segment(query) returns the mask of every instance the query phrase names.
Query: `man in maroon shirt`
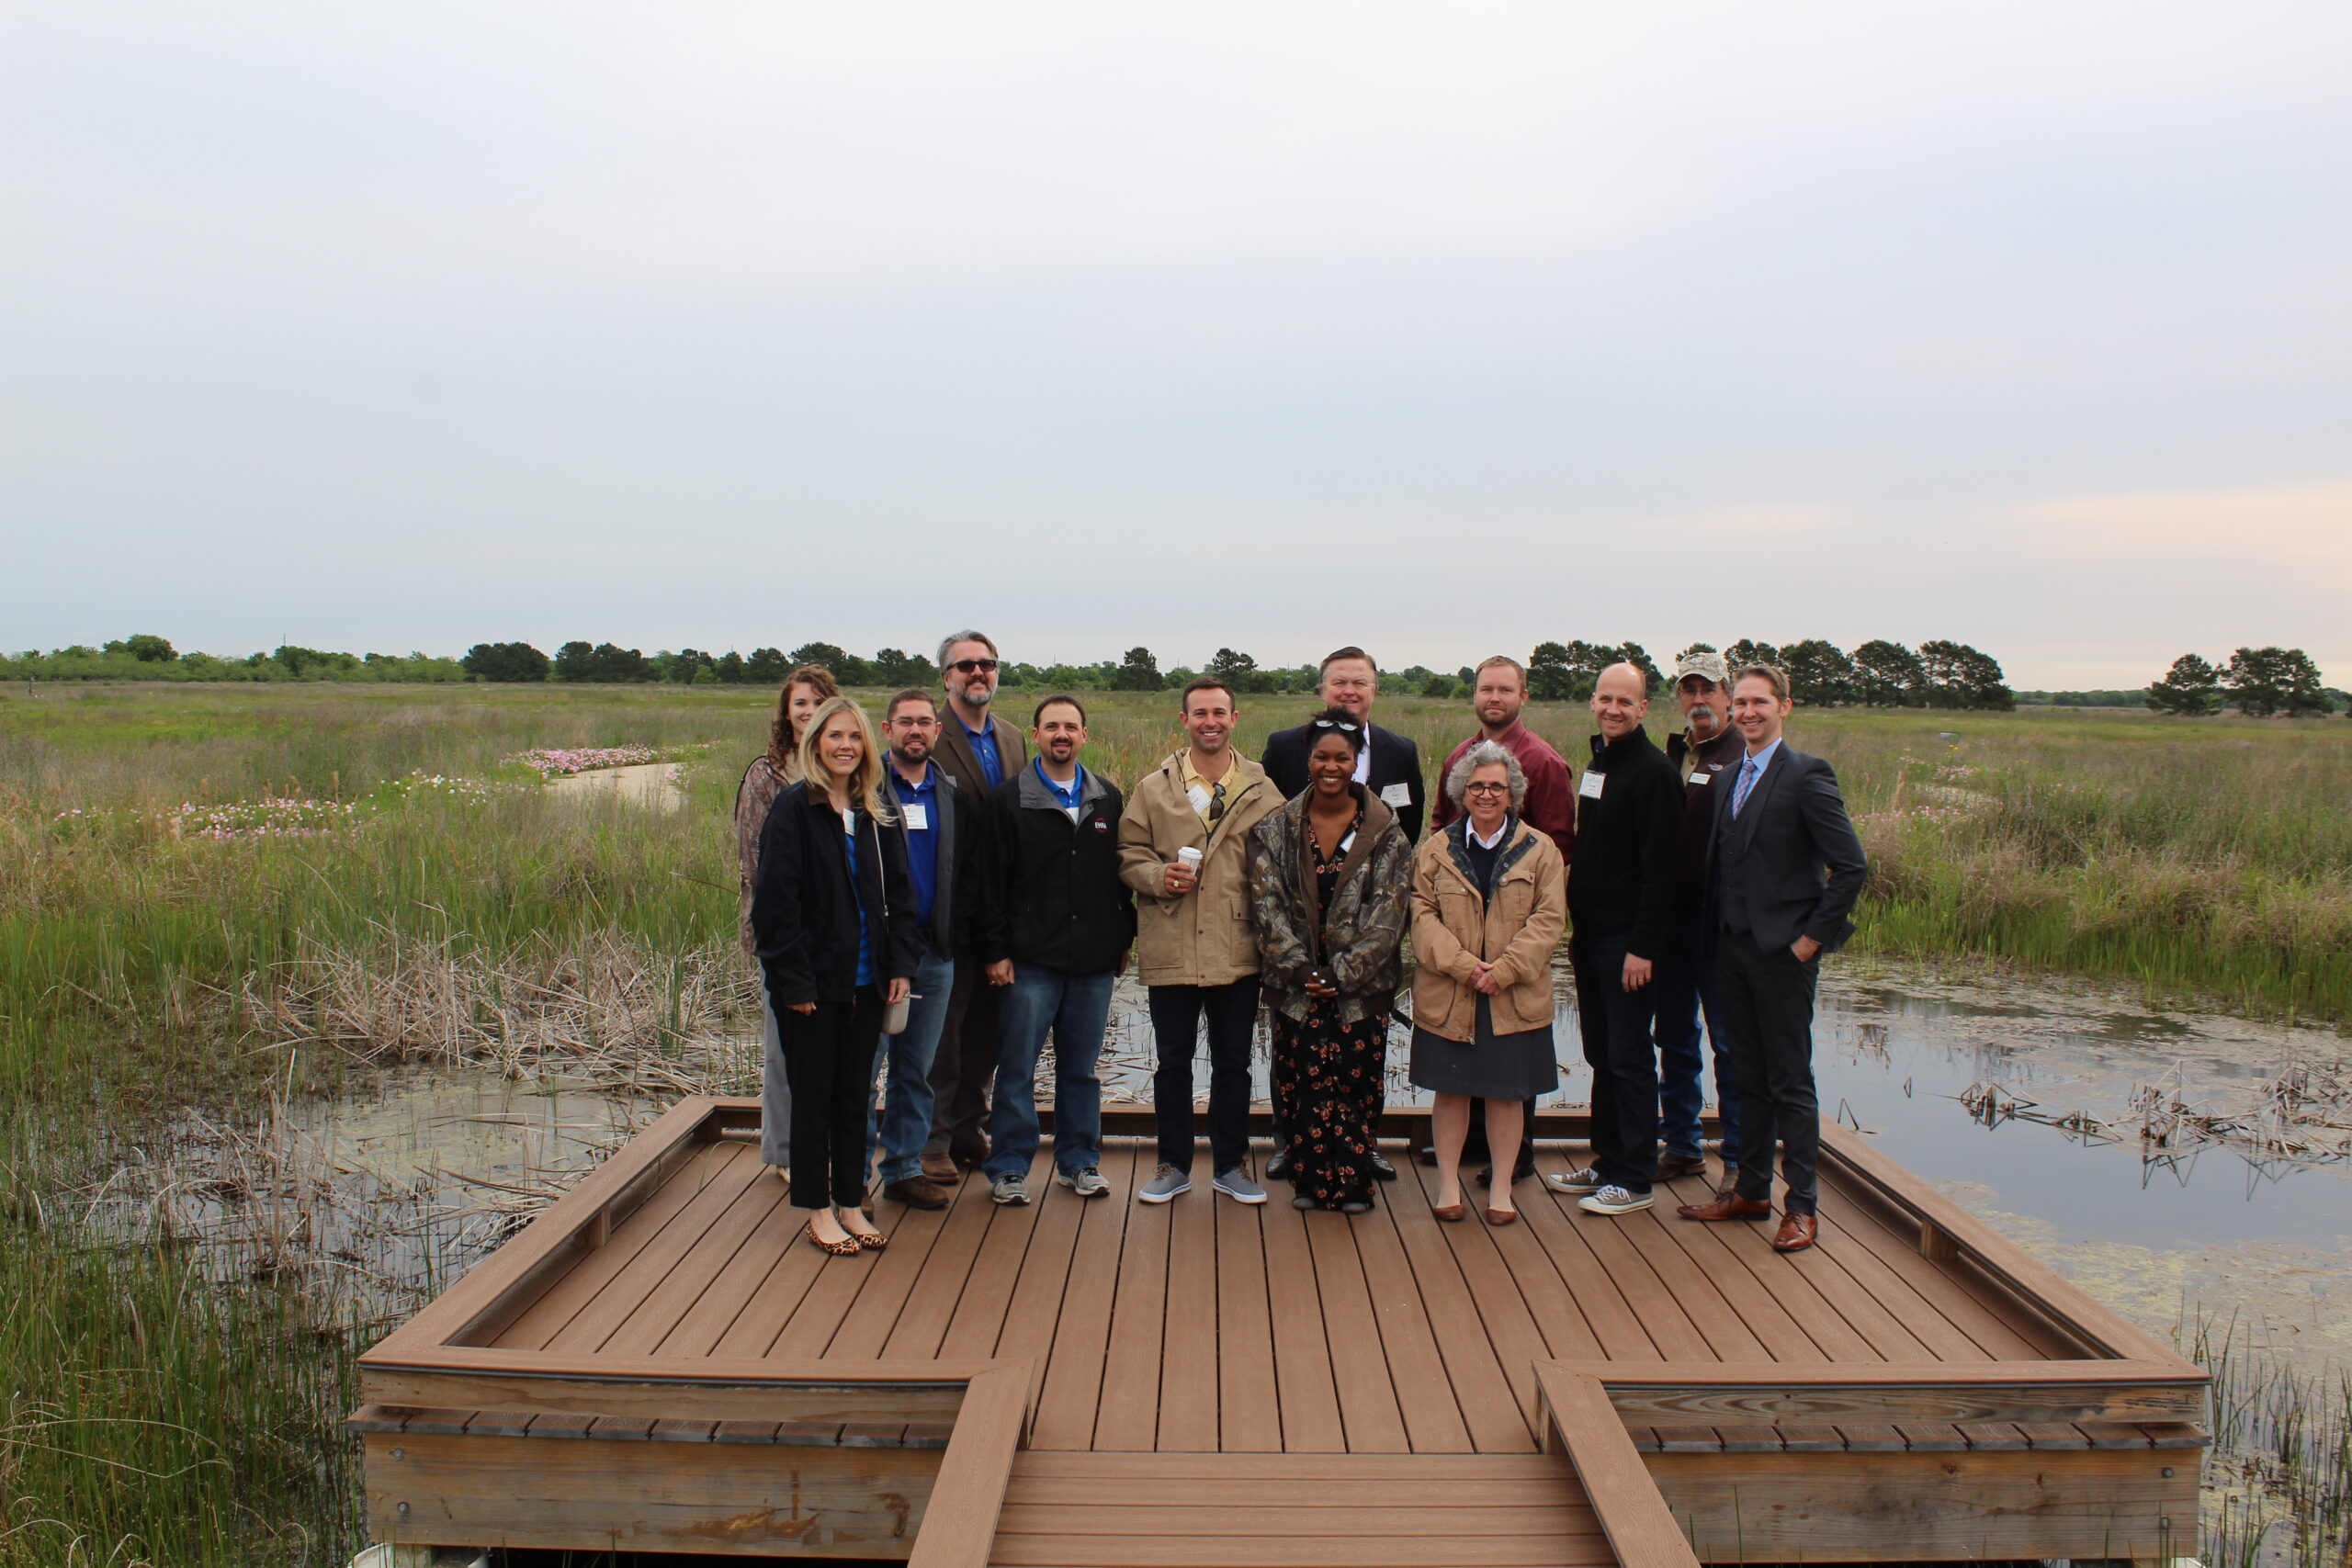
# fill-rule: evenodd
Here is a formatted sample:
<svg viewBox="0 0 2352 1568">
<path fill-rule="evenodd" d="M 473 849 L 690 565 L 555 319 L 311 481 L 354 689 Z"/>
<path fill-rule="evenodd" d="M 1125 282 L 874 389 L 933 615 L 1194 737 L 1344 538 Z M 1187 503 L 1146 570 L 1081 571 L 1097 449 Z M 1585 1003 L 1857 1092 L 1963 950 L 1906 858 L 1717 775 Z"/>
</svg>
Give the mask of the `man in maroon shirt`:
<svg viewBox="0 0 2352 1568">
<path fill-rule="evenodd" d="M 1484 739 L 1501 744 L 1516 757 L 1528 781 L 1521 818 L 1552 838 L 1566 859 L 1572 855 L 1575 836 L 1576 786 L 1567 762 L 1551 745 L 1525 728 L 1519 718 L 1528 698 L 1525 669 L 1516 660 L 1502 655 L 1487 659 L 1475 672 L 1474 707 L 1482 726 L 1481 732 L 1461 742 L 1448 756 L 1441 772 L 1431 823 L 1432 833 L 1442 829 L 1462 811 L 1447 797 L 1442 783 L 1472 745 Z"/>
<path fill-rule="evenodd" d="M 1576 817 L 1576 787 L 1567 764 L 1559 752 L 1519 721 L 1528 697 L 1525 668 L 1513 659 L 1499 655 L 1487 658 L 1474 672 L 1473 705 L 1482 729 L 1453 749 L 1439 773 L 1430 828 L 1435 834 L 1463 812 L 1450 798 L 1443 783 L 1461 758 L 1479 740 L 1492 740 L 1511 751 L 1528 782 L 1521 818 L 1555 841 L 1565 861 L 1572 858 Z M 1535 1100 L 1525 1105 L 1529 1135 L 1521 1140 L 1513 1182 L 1532 1178 Z M 1481 1104 L 1473 1101 L 1471 1132 L 1464 1149 L 1464 1159 L 1486 1157 Z"/>
</svg>

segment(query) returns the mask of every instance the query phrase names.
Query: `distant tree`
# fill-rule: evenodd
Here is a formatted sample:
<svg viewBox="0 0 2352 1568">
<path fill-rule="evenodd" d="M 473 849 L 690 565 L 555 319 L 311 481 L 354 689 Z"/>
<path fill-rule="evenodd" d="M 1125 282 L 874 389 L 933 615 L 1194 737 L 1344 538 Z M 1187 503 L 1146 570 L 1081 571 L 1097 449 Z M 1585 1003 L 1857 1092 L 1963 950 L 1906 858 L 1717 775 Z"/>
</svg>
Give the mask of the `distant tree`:
<svg viewBox="0 0 2352 1568">
<path fill-rule="evenodd" d="M 1789 677 L 1793 699 L 1809 707 L 1830 706 L 1854 700 L 1855 670 L 1852 660 L 1835 645 L 1822 639 L 1802 639 L 1780 650 L 1781 659 L 1776 661 Z"/>
<path fill-rule="evenodd" d="M 741 684 L 748 681 L 746 661 L 740 653 L 730 650 L 717 660 L 716 678 L 720 683 Z"/>
<path fill-rule="evenodd" d="M 1734 673 L 1743 667 L 1751 664 L 1782 665 L 1782 651 L 1771 644 L 1748 638 L 1742 638 L 1734 642 L 1725 652 L 1726 663 Z"/>
<path fill-rule="evenodd" d="M 793 666 L 782 650 L 771 647 L 755 649 L 744 663 L 747 681 L 765 685 L 778 684 Z"/>
<path fill-rule="evenodd" d="M 1451 698 L 1457 694 L 1457 684 L 1453 678 L 1439 673 L 1431 673 L 1420 683 L 1419 692 L 1420 696 L 1434 698 Z"/>
<path fill-rule="evenodd" d="M 107 643 L 103 651 L 128 655 L 139 663 L 170 663 L 176 660 L 177 654 L 170 642 L 161 637 L 150 634 L 135 634 L 130 637 Z"/>
<path fill-rule="evenodd" d="M 1875 706 L 1899 706 L 1920 705 L 1924 699 L 1925 671 L 1918 656 L 1901 644 L 1875 638 L 1858 647 L 1852 654 L 1857 698 L 1865 705 Z"/>
<path fill-rule="evenodd" d="M 927 658 L 886 647 L 878 650 L 871 662 L 872 675 L 871 684 L 898 688 L 911 686 L 930 686 L 937 677 L 937 671 Z"/>
<path fill-rule="evenodd" d="M 660 678 L 660 673 L 639 649 L 620 648 L 609 641 L 592 646 L 581 639 L 562 644 L 553 662 L 553 676 L 558 682 L 613 683 L 647 682 Z"/>
<path fill-rule="evenodd" d="M 811 642 L 793 650 L 788 657 L 792 667 L 811 664 L 826 669 L 842 686 L 871 686 L 882 683 L 872 664 L 834 645 L 820 642 Z"/>
<path fill-rule="evenodd" d="M 1226 682 L 1237 694 L 1272 692 L 1277 689 L 1276 681 L 1272 672 L 1261 671 L 1253 657 L 1228 648 L 1219 648 L 1207 663 L 1204 672 Z"/>
<path fill-rule="evenodd" d="M 1555 640 L 1538 643 L 1530 655 L 1528 662 L 1529 696 L 1538 701 L 1565 701 L 1572 695 L 1577 673 L 1568 649 Z M 1424 685 L 1423 695 L 1451 696 L 1453 691 L 1453 682 L 1447 682 L 1443 692 L 1429 691 L 1427 686 L 1442 678 L 1432 676 Z"/>
<path fill-rule="evenodd" d="M 2012 709 L 2016 706 L 2015 694 L 2006 683 L 2000 663 L 1972 646 L 1940 639 L 1924 641 L 1918 651 L 1928 705 L 1973 709 Z"/>
<path fill-rule="evenodd" d="M 2176 660 L 2164 678 L 2146 688 L 2145 704 L 2157 712 L 2184 716 L 2207 716 L 2217 711 L 2221 701 L 2221 671 L 2199 655 L 2191 651 Z"/>
<path fill-rule="evenodd" d="M 1632 664 L 1644 674 L 1645 691 L 1657 691 L 1666 684 L 1663 674 L 1641 644 L 1628 640 L 1617 649 L 1611 662 L 1623 662 Z"/>
<path fill-rule="evenodd" d="M 594 649 L 589 642 L 575 639 L 561 644 L 552 660 L 552 676 L 556 681 L 565 682 L 582 682 L 594 679 L 592 671 L 594 661 Z"/>
<path fill-rule="evenodd" d="M 551 672 L 551 661 L 546 654 L 528 643 L 517 641 L 499 643 L 479 643 L 473 646 L 459 662 L 469 677 L 477 681 L 503 682 L 546 682 Z M 307 653 L 311 650 L 280 649 L 277 660 L 282 663 L 286 653 Z"/>
<path fill-rule="evenodd" d="M 1119 690 L 1148 692 L 1160 690 L 1163 682 L 1155 657 L 1148 648 L 1138 646 L 1126 650 L 1112 682 L 1113 687 Z"/>
<path fill-rule="evenodd" d="M 1679 665 L 1681 660 L 1696 653 L 1719 651 L 1714 645 L 1702 641 L 1699 641 L 1689 645 L 1675 655 L 1675 661 Z"/>
<path fill-rule="evenodd" d="M 2221 676 L 2221 684 L 2244 713 L 2251 716 L 2297 716 L 2329 713 L 2330 707 L 2317 666 L 2302 649 L 2271 647 L 2236 649 Z"/>
</svg>

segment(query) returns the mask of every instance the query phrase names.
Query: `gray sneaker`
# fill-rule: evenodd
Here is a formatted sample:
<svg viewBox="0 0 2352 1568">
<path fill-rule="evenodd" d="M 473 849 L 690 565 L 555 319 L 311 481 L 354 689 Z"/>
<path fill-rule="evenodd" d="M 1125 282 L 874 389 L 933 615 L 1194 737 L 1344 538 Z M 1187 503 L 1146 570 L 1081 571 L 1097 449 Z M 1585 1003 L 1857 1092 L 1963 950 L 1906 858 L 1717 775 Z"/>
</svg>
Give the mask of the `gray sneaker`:
<svg viewBox="0 0 2352 1568">
<path fill-rule="evenodd" d="M 1553 1190 L 1568 1195 L 1582 1196 L 1600 1191 L 1605 1184 L 1596 1168 L 1586 1167 L 1563 1175 L 1553 1174 L 1544 1177 L 1545 1184 Z"/>
<path fill-rule="evenodd" d="M 1243 1168 L 1237 1168 L 1216 1173 L 1213 1182 L 1215 1190 L 1244 1204 L 1263 1204 L 1267 1200 L 1267 1193 Z"/>
<path fill-rule="evenodd" d="M 1025 1205 L 1031 1201 L 1024 1176 L 1013 1174 L 996 1178 L 991 1181 L 990 1195 L 992 1202 L 1001 1205 Z"/>
<path fill-rule="evenodd" d="M 1577 1206 L 1581 1211 L 1606 1215 L 1616 1215 L 1637 1212 L 1653 1206 L 1654 1195 L 1647 1192 L 1637 1195 L 1622 1186 L 1611 1184 L 1602 1187 L 1596 1192 L 1579 1199 Z"/>
<path fill-rule="evenodd" d="M 1080 1197 L 1090 1199 L 1106 1195 L 1110 1190 L 1108 1182 L 1094 1167 L 1087 1167 L 1073 1175 L 1057 1170 L 1055 1180 L 1059 1184 L 1070 1188 Z"/>
<path fill-rule="evenodd" d="M 1177 1196 L 1191 1190 L 1192 1184 L 1188 1171 L 1163 1163 L 1158 1166 L 1155 1175 L 1136 1194 L 1139 1201 L 1154 1204 L 1168 1202 Z"/>
</svg>

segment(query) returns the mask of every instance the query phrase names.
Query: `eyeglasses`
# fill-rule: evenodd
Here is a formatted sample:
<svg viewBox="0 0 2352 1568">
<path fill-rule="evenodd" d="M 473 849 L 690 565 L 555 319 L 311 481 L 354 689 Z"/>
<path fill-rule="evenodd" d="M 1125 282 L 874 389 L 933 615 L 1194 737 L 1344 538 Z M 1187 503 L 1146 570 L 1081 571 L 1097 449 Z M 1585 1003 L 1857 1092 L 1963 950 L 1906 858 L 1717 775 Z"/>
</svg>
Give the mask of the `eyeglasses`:
<svg viewBox="0 0 2352 1568">
<path fill-rule="evenodd" d="M 947 667 L 959 672 L 968 675 L 980 672 L 995 672 L 1000 667 L 1000 660 L 993 659 L 967 659 L 955 661 Z"/>
<path fill-rule="evenodd" d="M 1509 795 L 1511 786 L 1507 783 L 1473 783 L 1464 785 L 1464 795 Z"/>
</svg>

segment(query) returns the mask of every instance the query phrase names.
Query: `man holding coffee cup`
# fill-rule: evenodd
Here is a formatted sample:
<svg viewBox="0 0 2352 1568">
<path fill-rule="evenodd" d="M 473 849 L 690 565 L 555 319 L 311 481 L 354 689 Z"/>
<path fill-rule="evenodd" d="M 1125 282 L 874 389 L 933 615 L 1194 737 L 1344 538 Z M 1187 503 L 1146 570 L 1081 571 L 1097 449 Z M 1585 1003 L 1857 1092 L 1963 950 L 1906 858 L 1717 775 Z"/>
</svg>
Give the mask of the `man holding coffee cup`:
<svg viewBox="0 0 2352 1568">
<path fill-rule="evenodd" d="M 1204 1017 L 1210 1059 L 1209 1134 L 1215 1187 L 1241 1203 L 1262 1203 L 1266 1195 L 1247 1168 L 1250 1055 L 1259 1002 L 1259 952 L 1250 919 L 1246 860 L 1250 829 L 1284 802 L 1262 768 L 1236 754 L 1230 744 L 1238 709 L 1231 689 L 1212 676 L 1191 682 L 1179 699 L 1186 744 L 1136 784 L 1120 822 L 1120 874 L 1137 896 L 1138 974 L 1148 991 L 1158 1055 L 1154 1095 L 1159 1149 L 1157 1173 L 1136 1193 L 1142 1202 L 1166 1202 L 1190 1189 L 1193 1151 L 1193 1055 Z"/>
</svg>

